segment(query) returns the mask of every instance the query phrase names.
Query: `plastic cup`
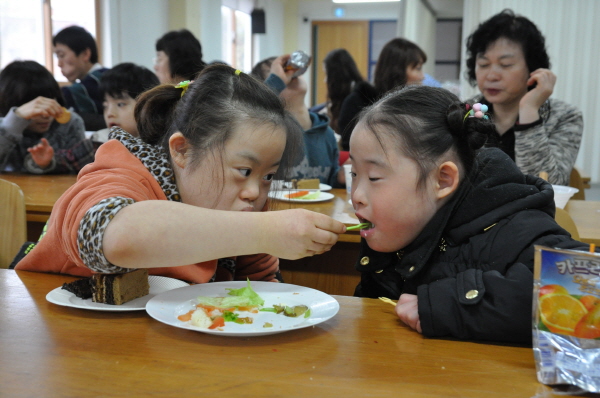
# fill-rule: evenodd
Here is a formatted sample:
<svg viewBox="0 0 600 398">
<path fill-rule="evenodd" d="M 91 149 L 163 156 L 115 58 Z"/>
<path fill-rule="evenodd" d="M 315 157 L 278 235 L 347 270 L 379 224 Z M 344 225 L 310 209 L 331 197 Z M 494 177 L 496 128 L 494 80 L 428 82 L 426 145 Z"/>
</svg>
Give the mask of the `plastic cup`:
<svg viewBox="0 0 600 398">
<path fill-rule="evenodd" d="M 349 195 L 351 192 L 351 186 L 352 180 L 351 173 L 350 175 L 352 165 L 350 164 L 343 164 L 346 182 L 346 190 Z"/>
</svg>

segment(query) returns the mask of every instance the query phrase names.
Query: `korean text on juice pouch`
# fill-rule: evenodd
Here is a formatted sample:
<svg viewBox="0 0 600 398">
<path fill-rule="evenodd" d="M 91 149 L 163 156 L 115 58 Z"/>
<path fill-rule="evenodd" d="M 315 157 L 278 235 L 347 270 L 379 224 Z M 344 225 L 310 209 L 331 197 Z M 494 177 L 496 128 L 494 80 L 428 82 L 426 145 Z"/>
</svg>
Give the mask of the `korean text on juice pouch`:
<svg viewBox="0 0 600 398">
<path fill-rule="evenodd" d="M 600 254 L 569 250 L 559 250 L 536 246 L 535 255 L 533 313 L 533 347 L 538 379 L 541 383 L 552 385 L 572 385 L 589 392 L 600 393 Z"/>
</svg>

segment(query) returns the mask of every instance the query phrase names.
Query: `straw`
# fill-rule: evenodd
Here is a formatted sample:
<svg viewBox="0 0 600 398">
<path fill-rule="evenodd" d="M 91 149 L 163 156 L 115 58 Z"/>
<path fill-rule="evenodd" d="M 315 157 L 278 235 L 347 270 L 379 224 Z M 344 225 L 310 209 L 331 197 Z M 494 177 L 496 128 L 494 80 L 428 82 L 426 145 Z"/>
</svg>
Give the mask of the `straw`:
<svg viewBox="0 0 600 398">
<path fill-rule="evenodd" d="M 386 297 L 379 297 L 380 300 L 386 303 L 396 306 L 396 302 L 395 302 L 392 300 Z"/>
</svg>

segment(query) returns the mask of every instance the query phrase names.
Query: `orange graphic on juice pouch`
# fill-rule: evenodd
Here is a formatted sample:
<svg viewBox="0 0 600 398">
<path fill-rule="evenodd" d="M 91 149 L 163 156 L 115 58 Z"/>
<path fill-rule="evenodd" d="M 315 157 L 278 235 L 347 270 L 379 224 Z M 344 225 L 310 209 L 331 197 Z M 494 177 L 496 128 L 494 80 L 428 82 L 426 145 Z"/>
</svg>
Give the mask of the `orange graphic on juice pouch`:
<svg viewBox="0 0 600 398">
<path fill-rule="evenodd" d="M 590 295 L 582 296 L 579 300 L 568 293 L 568 291 L 562 286 L 553 284 L 543 286 L 540 290 L 539 308 L 542 322 L 551 332 L 556 333 L 591 339 L 600 338 L 600 298 Z"/>
<path fill-rule="evenodd" d="M 539 290 L 539 295 L 540 297 L 544 295 L 549 294 L 556 293 L 569 294 L 569 293 L 566 288 L 560 285 L 556 284 L 551 284 L 543 286 Z"/>
<path fill-rule="evenodd" d="M 551 332 L 561 334 L 574 336 L 575 328 L 578 323 L 588 312 L 584 305 L 580 301 L 568 294 L 560 293 L 550 293 L 542 296 L 538 303 L 542 322 Z"/>
<path fill-rule="evenodd" d="M 600 298 L 595 296 L 589 295 L 585 295 L 580 298 L 580 301 L 583 303 L 587 310 L 591 312 L 595 308 L 600 304 Z"/>
<path fill-rule="evenodd" d="M 577 324 L 574 330 L 574 336 L 578 337 L 583 338 L 593 339 L 600 338 L 600 306 L 596 306 L 595 308 L 591 310 L 588 314 L 584 315 L 581 319 Z"/>
</svg>

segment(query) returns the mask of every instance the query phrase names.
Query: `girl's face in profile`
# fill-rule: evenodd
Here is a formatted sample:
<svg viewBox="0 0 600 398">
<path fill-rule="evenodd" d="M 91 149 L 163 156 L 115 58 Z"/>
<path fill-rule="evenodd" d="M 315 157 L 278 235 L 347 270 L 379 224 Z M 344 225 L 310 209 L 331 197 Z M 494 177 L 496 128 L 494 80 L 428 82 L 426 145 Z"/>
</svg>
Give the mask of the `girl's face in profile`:
<svg viewBox="0 0 600 398">
<path fill-rule="evenodd" d="M 422 70 L 423 64 L 421 62 L 416 65 L 411 65 L 407 67 L 406 72 L 407 85 L 421 85 L 425 77 Z"/>
<path fill-rule="evenodd" d="M 231 211 L 261 211 L 265 205 L 267 197 L 274 175 L 277 171 L 286 145 L 286 135 L 283 128 L 272 124 L 257 124 L 250 122 L 242 123 L 234 131 L 231 138 L 226 142 L 222 153 L 215 149 L 208 151 L 208 155 L 195 167 L 187 167 L 177 175 L 179 189 L 184 203 L 206 208 Z"/>
<path fill-rule="evenodd" d="M 401 154 L 392 138 L 386 135 L 381 136 L 381 144 L 372 132 L 360 122 L 353 131 L 350 141 L 350 156 L 352 160 L 352 196 L 353 205 L 360 222 L 370 222 L 373 228 L 361 230 L 361 235 L 372 249 L 381 252 L 395 252 L 407 246 L 416 238 L 438 209 L 438 202 L 432 187 L 433 181 L 429 177 L 424 187 L 417 187 L 419 172 L 417 164 L 411 159 Z"/>
<path fill-rule="evenodd" d="M 167 54 L 163 51 L 157 51 L 156 56 L 154 60 L 154 70 L 161 84 L 172 83 L 173 79 L 170 68 L 169 63 L 169 58 Z"/>
</svg>

